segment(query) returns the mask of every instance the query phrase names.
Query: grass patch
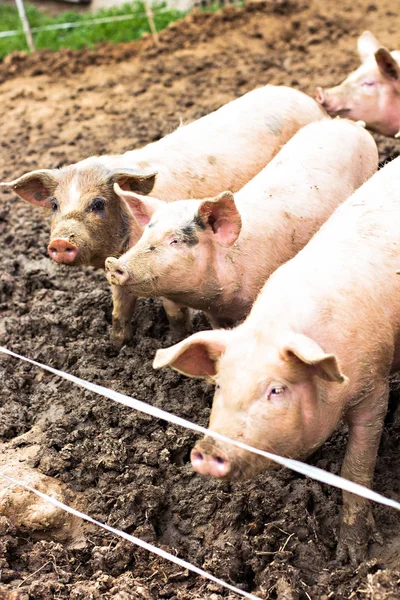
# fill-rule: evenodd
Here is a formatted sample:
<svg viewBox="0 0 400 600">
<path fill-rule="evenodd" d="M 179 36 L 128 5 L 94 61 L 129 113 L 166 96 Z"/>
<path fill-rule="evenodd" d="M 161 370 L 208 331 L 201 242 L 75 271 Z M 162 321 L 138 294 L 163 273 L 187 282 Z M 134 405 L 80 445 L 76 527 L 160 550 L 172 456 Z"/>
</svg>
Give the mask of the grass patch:
<svg viewBox="0 0 400 600">
<path fill-rule="evenodd" d="M 56 51 L 63 48 L 79 49 L 85 47 L 93 48 L 98 42 L 108 42 L 113 43 L 126 42 L 139 39 L 146 32 L 150 32 L 143 2 L 137 1 L 118 7 L 103 9 L 95 13 L 79 13 L 75 11 L 67 11 L 55 17 L 47 15 L 30 4 L 25 5 L 27 15 L 31 28 L 64 23 L 80 23 L 80 27 L 34 33 L 34 40 L 37 49 L 48 48 Z M 2 5 L 0 9 L 0 31 L 20 30 L 22 35 L 0 38 L 0 60 L 12 51 L 28 49 L 16 7 L 12 5 Z M 168 9 L 162 4 L 153 8 L 155 24 L 158 31 L 166 27 L 171 23 L 184 17 L 186 13 L 176 10 Z M 121 15 L 132 15 L 132 19 L 117 22 L 88 25 L 84 23 L 95 18 L 104 18 Z"/>
</svg>

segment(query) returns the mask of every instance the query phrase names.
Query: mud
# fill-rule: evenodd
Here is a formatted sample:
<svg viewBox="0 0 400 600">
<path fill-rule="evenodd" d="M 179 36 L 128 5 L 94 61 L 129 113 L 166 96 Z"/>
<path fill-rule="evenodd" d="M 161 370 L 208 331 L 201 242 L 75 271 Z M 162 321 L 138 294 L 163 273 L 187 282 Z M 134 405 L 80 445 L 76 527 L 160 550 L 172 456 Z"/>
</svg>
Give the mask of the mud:
<svg viewBox="0 0 400 600">
<path fill-rule="evenodd" d="M 188 457 L 196 435 L 114 404 L 13 359 L 0 357 L 0 441 L 21 450 L 35 444 L 33 466 L 46 476 L 60 480 L 91 516 L 156 544 L 265 599 L 364 599 L 385 600 L 399 598 L 400 562 L 400 522 L 397 514 L 382 505 L 373 507 L 377 523 L 384 545 L 372 544 L 370 560 L 355 570 L 334 560 L 340 513 L 340 492 L 284 470 L 262 475 L 250 482 L 230 484 L 207 480 L 193 474 Z M 124 151 L 162 137 L 183 121 L 193 120 L 263 83 L 286 84 L 312 94 L 315 85 L 333 85 L 358 64 L 354 43 L 359 33 L 368 27 L 391 48 L 399 47 L 399 17 L 388 0 L 374 3 L 355 0 L 331 3 L 320 0 L 273 0 L 248 5 L 244 10 L 229 8 L 213 16 L 196 13 L 160 34 L 161 47 L 155 50 L 149 37 L 137 43 L 81 51 L 39 52 L 33 56 L 15 55 L 0 63 L 0 180 L 12 179 L 33 168 L 62 166 L 93 154 Z M 206 385 L 169 371 L 153 372 L 151 362 L 156 350 L 169 344 L 166 318 L 159 301 L 140 301 L 134 322 L 134 343 L 117 355 L 110 347 L 111 298 L 103 272 L 62 268 L 49 261 L 46 251 L 49 229 L 41 211 L 4 192 L 0 195 L 0 342 L 11 349 L 79 376 L 134 396 L 206 426 L 213 391 Z M 234 598 L 217 587 L 88 525 L 79 544 L 36 538 L 0 517 L 0 600 L 65 599 L 205 599 Z M 381 444 L 374 487 L 385 495 L 400 500 L 400 420 L 393 404 Z M 339 473 L 347 437 L 344 427 L 310 459 L 314 465 Z M 382 162 L 399 154 L 399 141 L 376 137 Z M 207 324 L 197 316 L 196 330 Z"/>
</svg>

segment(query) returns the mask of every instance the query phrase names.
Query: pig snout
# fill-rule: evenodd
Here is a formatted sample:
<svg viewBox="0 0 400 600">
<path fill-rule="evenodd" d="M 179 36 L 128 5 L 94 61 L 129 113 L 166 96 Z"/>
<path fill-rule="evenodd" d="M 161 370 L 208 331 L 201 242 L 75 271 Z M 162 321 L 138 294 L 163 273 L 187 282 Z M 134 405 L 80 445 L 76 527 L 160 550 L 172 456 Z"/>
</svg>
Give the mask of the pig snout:
<svg viewBox="0 0 400 600">
<path fill-rule="evenodd" d="M 315 97 L 316 101 L 322 105 L 326 104 L 325 103 L 325 96 L 324 91 L 322 87 L 317 87 L 315 93 Z"/>
<path fill-rule="evenodd" d="M 224 452 L 214 444 L 209 442 L 208 440 L 197 442 L 191 453 L 191 462 L 195 471 L 202 475 L 218 478 L 223 478 L 230 474 L 231 468 L 231 463 L 225 452 Z"/>
<path fill-rule="evenodd" d="M 323 89 L 322 87 L 317 87 L 315 93 L 315 99 L 327 112 L 331 116 L 338 116 L 350 118 L 357 120 L 360 118 L 353 113 L 351 97 L 347 94 L 345 89 L 341 86 L 337 86 L 335 87 Z"/>
<path fill-rule="evenodd" d="M 62 264 L 70 264 L 74 262 L 78 254 L 78 246 L 72 243 L 65 239 L 59 238 L 61 239 L 56 239 L 50 242 L 48 246 L 48 252 L 51 258 L 56 262 Z"/>
<path fill-rule="evenodd" d="M 129 277 L 129 273 L 126 267 L 116 258 L 111 257 L 106 259 L 105 266 L 106 276 L 110 284 L 117 285 L 124 285 L 128 281 Z"/>
</svg>

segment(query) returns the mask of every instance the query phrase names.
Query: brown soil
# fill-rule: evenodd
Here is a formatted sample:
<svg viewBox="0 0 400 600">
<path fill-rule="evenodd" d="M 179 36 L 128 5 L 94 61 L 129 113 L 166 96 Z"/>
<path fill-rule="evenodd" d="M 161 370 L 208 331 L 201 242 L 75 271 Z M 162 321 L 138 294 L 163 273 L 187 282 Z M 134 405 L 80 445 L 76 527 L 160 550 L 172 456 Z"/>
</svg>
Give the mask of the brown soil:
<svg viewBox="0 0 400 600">
<path fill-rule="evenodd" d="M 154 543 L 265 599 L 394 599 L 400 597 L 400 521 L 391 509 L 376 505 L 373 510 L 385 544 L 371 547 L 371 559 L 356 570 L 335 561 L 340 505 L 340 492 L 285 470 L 262 475 L 250 482 L 230 484 L 201 478 L 192 471 L 188 456 L 195 439 L 194 434 L 113 404 L 14 359 L 0 358 L 0 440 L 9 441 L 37 426 L 44 431 L 35 467 L 69 486 L 90 515 Z M 7 180 L 38 167 L 57 167 L 99 153 L 124 151 L 155 140 L 174 129 L 182 118 L 186 121 L 196 119 L 243 93 L 267 82 L 293 86 L 312 94 L 315 85 L 333 85 L 358 64 L 354 45 L 359 32 L 369 27 L 391 48 L 398 47 L 399 17 L 392 11 L 393 0 L 369 1 L 273 0 L 249 5 L 243 10 L 228 8 L 216 15 L 195 14 L 161 33 L 161 49 L 154 49 L 150 40 L 119 46 L 103 46 L 96 51 L 40 52 L 31 57 L 16 55 L 0 63 L 0 179 Z M 168 370 L 155 373 L 150 365 L 156 350 L 167 343 L 167 323 L 159 301 L 140 301 L 135 318 L 135 342 L 118 355 L 109 348 L 111 301 L 107 283 L 100 271 L 59 268 L 46 257 L 48 226 L 40 211 L 4 191 L 0 206 L 0 342 L 13 350 L 136 397 L 206 426 L 213 392 L 208 386 Z M 184 599 L 216 599 L 234 596 L 168 563 L 96 529 L 86 529 L 86 544 L 78 549 L 18 532 L 4 519 L 0 521 L 0 599 Z M 388 419 L 376 470 L 375 489 L 400 500 L 399 418 Z M 335 473 L 340 470 L 346 439 L 342 428 L 310 461 Z M 377 137 L 382 161 L 397 154 L 399 141 Z M 199 316 L 196 328 L 206 326 Z"/>
</svg>

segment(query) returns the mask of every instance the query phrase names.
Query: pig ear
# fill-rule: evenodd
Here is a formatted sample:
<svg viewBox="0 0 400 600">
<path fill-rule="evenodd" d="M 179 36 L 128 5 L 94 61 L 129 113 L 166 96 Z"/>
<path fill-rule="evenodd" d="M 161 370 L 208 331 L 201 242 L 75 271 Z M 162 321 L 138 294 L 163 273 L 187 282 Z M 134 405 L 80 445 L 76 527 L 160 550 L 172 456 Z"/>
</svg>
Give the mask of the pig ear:
<svg viewBox="0 0 400 600">
<path fill-rule="evenodd" d="M 200 332 L 193 335 L 179 343 L 169 348 L 158 350 L 152 365 L 156 369 L 168 366 L 188 376 L 193 377 L 204 378 L 210 380 L 216 375 L 217 371 L 216 362 L 224 352 L 226 348 L 226 341 L 227 332 L 218 330 Z"/>
<path fill-rule="evenodd" d="M 157 209 L 164 206 L 165 202 L 151 197 L 144 196 L 123 190 L 116 182 L 114 188 L 115 193 L 124 201 L 129 211 L 141 227 L 145 227 L 149 222 L 152 216 Z"/>
<path fill-rule="evenodd" d="M 0 185 L 5 187 L 9 187 L 23 199 L 38 206 L 45 207 L 50 207 L 50 199 L 54 193 L 58 183 L 58 170 L 54 170 L 46 169 L 30 172 L 10 182 L 3 182 Z"/>
<path fill-rule="evenodd" d="M 149 173 L 140 171 L 135 169 L 128 169 L 117 169 L 112 171 L 109 177 L 109 181 L 112 183 L 117 183 L 121 189 L 128 191 L 137 192 L 140 194 L 146 195 L 151 192 L 155 184 L 157 172 Z"/>
<path fill-rule="evenodd" d="M 292 337 L 284 347 L 282 351 L 282 357 L 286 360 L 298 360 L 311 367 L 314 374 L 328 381 L 344 383 L 347 379 L 341 372 L 337 360 L 334 354 L 326 354 L 318 344 L 310 338 L 301 334 L 297 334 Z"/>
<path fill-rule="evenodd" d="M 364 31 L 359 37 L 357 43 L 357 47 L 358 53 L 362 62 L 364 62 L 368 59 L 372 57 L 375 53 L 381 46 L 381 45 L 375 36 L 369 31 Z"/>
<path fill-rule="evenodd" d="M 397 83 L 400 78 L 400 68 L 398 64 L 389 51 L 385 47 L 380 47 L 375 53 L 375 59 L 382 75 L 387 78 Z"/>
<path fill-rule="evenodd" d="M 198 216 L 201 221 L 208 224 L 211 228 L 215 236 L 216 241 L 221 244 L 227 246 L 233 245 L 240 233 L 242 225 L 242 220 L 235 203 L 234 196 L 230 191 L 225 191 L 213 199 L 206 200 L 201 203 L 198 212 Z"/>
</svg>

